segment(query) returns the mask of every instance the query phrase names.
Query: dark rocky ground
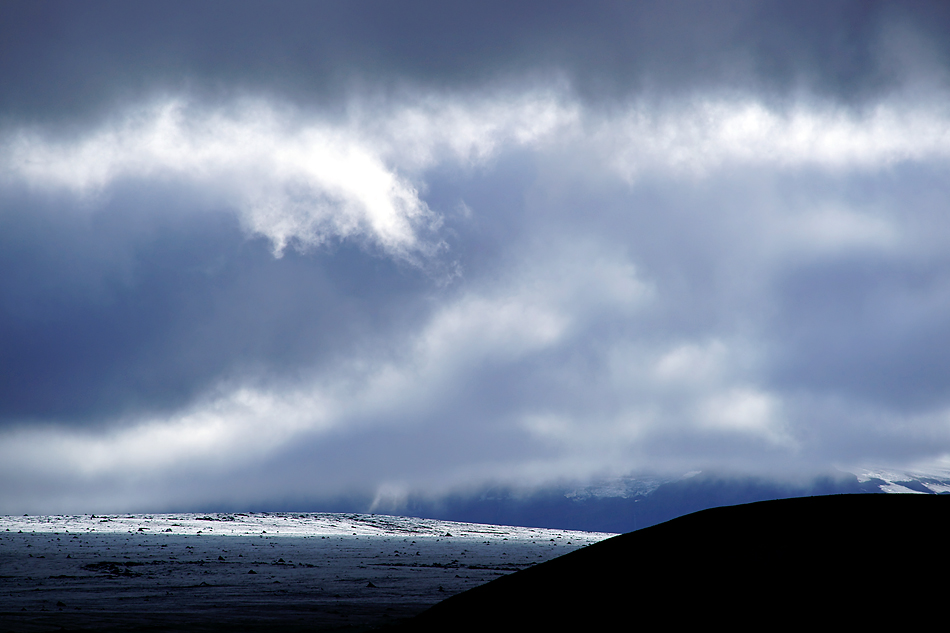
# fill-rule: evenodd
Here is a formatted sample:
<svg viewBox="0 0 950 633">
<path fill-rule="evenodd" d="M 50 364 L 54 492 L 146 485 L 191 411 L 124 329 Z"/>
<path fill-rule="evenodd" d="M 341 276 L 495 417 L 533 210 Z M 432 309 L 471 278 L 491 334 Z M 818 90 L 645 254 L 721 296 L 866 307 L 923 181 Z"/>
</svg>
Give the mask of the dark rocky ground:
<svg viewBox="0 0 950 633">
<path fill-rule="evenodd" d="M 607 537 L 556 530 L 535 530 L 364 515 L 308 515 L 273 513 L 250 515 L 176 515 L 90 517 L 0 517 L 0 631 L 33 632 L 56 631 L 364 631 L 413 616 L 447 597 Z"/>
</svg>

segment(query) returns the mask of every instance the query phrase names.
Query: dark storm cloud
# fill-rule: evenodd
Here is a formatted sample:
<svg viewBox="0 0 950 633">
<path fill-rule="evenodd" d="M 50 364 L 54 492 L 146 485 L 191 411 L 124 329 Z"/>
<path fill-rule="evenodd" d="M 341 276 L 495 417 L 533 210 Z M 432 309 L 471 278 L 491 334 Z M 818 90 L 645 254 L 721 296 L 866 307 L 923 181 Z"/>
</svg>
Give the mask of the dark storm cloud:
<svg viewBox="0 0 950 633">
<path fill-rule="evenodd" d="M 798 386 L 812 390 L 854 395 L 861 399 L 911 412 L 923 408 L 948 405 L 950 398 L 947 388 L 950 364 L 944 352 L 950 340 L 950 328 L 946 321 L 950 307 L 950 261 L 931 262 L 923 269 L 911 262 L 882 261 L 878 258 L 857 256 L 797 270 L 781 286 L 779 341 L 786 358 L 776 358 L 777 383 L 786 388 Z"/>
<path fill-rule="evenodd" d="M 294 252 L 276 261 L 264 240 L 248 241 L 231 213 L 192 213 L 193 200 L 177 191 L 139 185 L 118 194 L 94 211 L 63 199 L 42 202 L 10 196 L 3 201 L 7 211 L 0 219 L 0 277 L 3 378 L 0 388 L 0 424 L 47 421 L 69 424 L 96 424 L 131 410 L 165 410 L 181 406 L 223 378 L 264 378 L 327 363 L 344 349 L 414 320 L 424 282 L 385 260 L 369 258 L 347 244 L 307 258 Z"/>
<path fill-rule="evenodd" d="M 893 87 L 920 54 L 943 66 L 950 52 L 945 35 L 950 24 L 950 10 L 942 3 L 854 2 L 596 2 L 480 2 L 476 3 L 414 2 L 183 2 L 139 3 L 5 2 L 0 23 L 0 75 L 4 83 L 0 104 L 4 116 L 51 121 L 157 93 L 183 90 L 215 99 L 243 92 L 277 94 L 305 103 L 317 99 L 335 103 L 346 88 L 396 89 L 400 86 L 460 89 L 503 81 L 546 80 L 552 73 L 565 74 L 574 87 L 591 95 L 625 95 L 641 89 L 663 94 L 704 90 L 767 90 L 781 97 L 803 87 L 847 102 Z"/>
<path fill-rule="evenodd" d="M 717 466 L 757 473 L 822 470 L 838 462 L 936 459 L 950 451 L 946 349 L 950 317 L 946 171 L 950 155 L 948 11 L 942 4 L 842 3 L 310 3 L 34 3 L 3 4 L 0 28 L 0 476 L 5 483 L 0 509 L 59 507 L 91 500 L 117 509 L 127 503 L 323 497 L 343 492 L 390 497 L 494 481 L 532 484 L 641 470 L 680 471 Z"/>
</svg>

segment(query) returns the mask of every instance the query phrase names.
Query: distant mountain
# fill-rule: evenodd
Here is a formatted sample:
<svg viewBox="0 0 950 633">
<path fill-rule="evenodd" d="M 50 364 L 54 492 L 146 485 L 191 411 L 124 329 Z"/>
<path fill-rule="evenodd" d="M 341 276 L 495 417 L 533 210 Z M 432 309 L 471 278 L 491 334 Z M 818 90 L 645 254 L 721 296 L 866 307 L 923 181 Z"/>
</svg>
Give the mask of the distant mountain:
<svg viewBox="0 0 950 633">
<path fill-rule="evenodd" d="M 931 467 L 926 469 L 914 470 L 906 470 L 882 468 L 855 468 L 850 470 L 857 478 L 860 484 L 876 486 L 881 492 L 891 493 L 950 494 L 950 469 L 939 467 Z"/>
<path fill-rule="evenodd" d="M 631 476 L 595 482 L 584 486 L 549 488 L 527 494 L 508 488 L 492 488 L 473 494 L 456 494 L 437 499 L 412 498 L 397 512 L 404 515 L 468 522 L 623 533 L 651 526 L 703 509 L 777 499 L 838 494 L 883 493 L 911 493 L 944 494 L 950 492 L 950 471 L 917 472 L 879 469 L 855 469 L 854 472 L 837 472 L 801 483 L 791 483 L 765 478 L 729 476 L 709 473 L 690 473 L 679 479 Z"/>
</svg>

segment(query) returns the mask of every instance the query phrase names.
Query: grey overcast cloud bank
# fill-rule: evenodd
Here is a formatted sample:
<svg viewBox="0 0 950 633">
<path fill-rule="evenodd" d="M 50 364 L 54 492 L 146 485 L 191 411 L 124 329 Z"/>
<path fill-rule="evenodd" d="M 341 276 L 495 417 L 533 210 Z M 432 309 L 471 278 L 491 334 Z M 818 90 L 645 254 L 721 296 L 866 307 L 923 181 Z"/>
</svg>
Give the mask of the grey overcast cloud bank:
<svg viewBox="0 0 950 633">
<path fill-rule="evenodd" d="M 950 8 L 944 3 L 805 2 L 509 3 L 119 3 L 3 2 L 0 13 L 0 512 L 156 511 L 186 507 L 238 507 L 360 493 L 392 504 L 410 494 L 442 494 L 489 484 L 531 486 L 629 474 L 714 470 L 794 479 L 860 464 L 903 466 L 946 464 L 950 450 L 950 36 Z"/>
</svg>

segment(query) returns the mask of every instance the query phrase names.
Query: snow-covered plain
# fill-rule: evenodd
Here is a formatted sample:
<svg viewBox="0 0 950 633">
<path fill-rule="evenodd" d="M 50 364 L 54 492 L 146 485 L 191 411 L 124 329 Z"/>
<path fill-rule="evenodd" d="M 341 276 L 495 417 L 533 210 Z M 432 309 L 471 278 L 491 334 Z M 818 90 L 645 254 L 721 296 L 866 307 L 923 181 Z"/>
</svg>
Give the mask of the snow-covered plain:
<svg viewBox="0 0 950 633">
<path fill-rule="evenodd" d="M 57 630 L 61 627 L 101 630 L 132 630 L 147 626 L 157 630 L 218 630 L 238 625 L 237 630 L 353 627 L 357 631 L 411 616 L 453 594 L 612 536 L 612 534 L 474 524 L 378 515 L 345 514 L 237 513 L 231 514 L 92 515 L 0 517 L 0 629 L 14 631 Z"/>
</svg>

